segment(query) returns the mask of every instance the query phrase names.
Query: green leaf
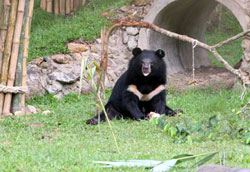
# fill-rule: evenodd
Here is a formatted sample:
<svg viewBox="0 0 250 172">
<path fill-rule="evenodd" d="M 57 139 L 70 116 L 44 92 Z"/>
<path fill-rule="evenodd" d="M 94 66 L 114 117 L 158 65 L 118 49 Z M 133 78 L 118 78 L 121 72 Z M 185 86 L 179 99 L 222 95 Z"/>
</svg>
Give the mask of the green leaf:
<svg viewBox="0 0 250 172">
<path fill-rule="evenodd" d="M 175 164 L 178 164 L 186 161 L 193 160 L 196 158 L 192 156 L 195 156 L 191 154 L 182 154 L 180 155 L 174 156 L 173 159 L 177 159 L 177 163 Z M 183 159 L 184 158 L 186 159 Z"/>
<path fill-rule="evenodd" d="M 215 155 L 219 152 L 214 152 L 216 153 L 213 153 L 207 156 L 201 160 L 191 166 L 190 169 L 192 169 L 196 167 L 198 167 L 204 164 L 208 161 L 214 157 L 214 155 Z"/>
<path fill-rule="evenodd" d="M 177 159 L 170 159 L 172 160 L 168 160 L 164 162 L 159 165 L 155 166 L 152 170 L 152 172 L 164 172 L 168 171 L 173 168 L 176 164 L 177 163 Z"/>
</svg>

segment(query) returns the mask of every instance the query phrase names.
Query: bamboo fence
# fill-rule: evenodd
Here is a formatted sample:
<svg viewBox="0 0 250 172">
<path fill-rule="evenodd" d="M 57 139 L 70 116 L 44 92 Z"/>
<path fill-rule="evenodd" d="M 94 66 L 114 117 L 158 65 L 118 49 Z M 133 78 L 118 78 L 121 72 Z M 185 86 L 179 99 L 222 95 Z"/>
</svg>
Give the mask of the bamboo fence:
<svg viewBox="0 0 250 172">
<path fill-rule="evenodd" d="M 79 6 L 84 6 L 86 4 L 86 0 L 41 0 L 40 3 L 40 8 L 45 11 L 49 13 L 54 13 L 56 15 L 60 14 L 66 16 L 64 15 L 69 15 L 73 13 Z"/>
<path fill-rule="evenodd" d="M 0 7 L 0 15 L 1 13 L 0 22 L 0 58 L 1 67 L 0 70 L 0 115 L 7 115 L 13 112 L 20 111 L 24 110 L 24 104 L 21 104 L 21 98 L 25 92 L 25 83 L 26 79 L 24 74 L 26 74 L 26 64 L 28 44 L 28 37 L 31 20 L 33 9 L 34 0 L 11 0 L 11 5 L 9 0 L 4 0 Z"/>
</svg>

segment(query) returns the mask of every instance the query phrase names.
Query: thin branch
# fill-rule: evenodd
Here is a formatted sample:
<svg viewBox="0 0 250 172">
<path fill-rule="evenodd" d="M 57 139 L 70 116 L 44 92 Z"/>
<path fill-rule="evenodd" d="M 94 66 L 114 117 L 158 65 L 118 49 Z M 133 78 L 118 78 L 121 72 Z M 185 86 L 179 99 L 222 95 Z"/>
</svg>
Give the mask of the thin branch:
<svg viewBox="0 0 250 172">
<path fill-rule="evenodd" d="M 250 34 L 250 30 L 246 30 L 248 31 L 242 32 L 228 39 L 216 44 L 217 45 L 213 45 L 212 48 L 218 48 L 226 44 L 228 44 L 228 43 L 238 39 L 248 34 L 249 32 Z"/>
</svg>

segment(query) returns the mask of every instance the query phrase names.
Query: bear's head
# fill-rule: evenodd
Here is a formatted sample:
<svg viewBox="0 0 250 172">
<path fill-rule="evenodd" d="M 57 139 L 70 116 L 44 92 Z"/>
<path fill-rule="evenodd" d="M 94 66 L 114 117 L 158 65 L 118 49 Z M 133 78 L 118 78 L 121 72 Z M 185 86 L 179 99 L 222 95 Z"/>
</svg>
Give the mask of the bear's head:
<svg viewBox="0 0 250 172">
<path fill-rule="evenodd" d="M 142 75 L 146 77 L 150 75 L 161 74 L 165 73 L 165 69 L 166 67 L 163 58 L 165 56 L 165 52 L 163 50 L 159 49 L 156 51 L 146 50 L 142 50 L 139 48 L 134 48 L 132 52 L 134 56 L 133 59 L 132 59 L 129 67 L 135 69 L 137 69 L 136 72 L 136 73 L 140 73 L 139 72 L 138 70 L 140 70 Z M 135 70 L 133 70 L 134 72 L 136 71 Z"/>
</svg>

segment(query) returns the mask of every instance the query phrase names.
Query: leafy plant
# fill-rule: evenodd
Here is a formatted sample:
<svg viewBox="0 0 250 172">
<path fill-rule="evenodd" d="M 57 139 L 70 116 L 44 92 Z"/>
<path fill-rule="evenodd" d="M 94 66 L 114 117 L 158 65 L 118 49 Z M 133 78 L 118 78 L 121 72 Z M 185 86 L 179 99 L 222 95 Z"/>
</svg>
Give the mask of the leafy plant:
<svg viewBox="0 0 250 172">
<path fill-rule="evenodd" d="M 109 161 L 95 161 L 93 162 L 98 164 L 102 164 L 106 165 L 102 167 L 137 167 L 152 168 L 152 172 L 165 172 L 170 170 L 176 166 L 176 165 L 184 162 L 187 161 L 195 160 L 196 158 L 201 156 L 205 156 L 204 158 L 197 162 L 190 167 L 186 169 L 191 169 L 197 167 L 198 167 L 204 164 L 214 157 L 218 152 L 213 152 L 211 153 L 206 153 L 197 155 L 185 154 L 178 155 L 173 157 L 172 159 L 164 161 L 150 160 L 129 160 Z"/>
<path fill-rule="evenodd" d="M 250 142 L 250 133 L 248 128 L 246 127 L 242 128 L 241 127 L 239 131 L 239 126 L 236 124 L 234 124 L 237 120 L 234 113 L 233 112 L 234 117 L 232 116 L 222 118 L 220 114 L 212 116 L 207 120 L 194 122 L 193 122 L 182 117 L 174 117 L 174 118 L 162 116 L 160 118 L 156 119 L 157 118 L 151 119 L 152 123 L 158 127 L 163 129 L 166 134 L 173 138 L 175 143 L 183 143 L 187 142 L 192 143 L 195 134 L 196 137 L 195 137 L 197 141 L 207 139 L 212 139 L 212 140 L 220 138 L 218 137 L 223 137 L 226 135 L 233 135 L 237 137 L 241 137 L 244 142 L 244 143 L 249 144 Z M 235 113 L 237 114 L 239 118 L 239 112 Z"/>
</svg>

